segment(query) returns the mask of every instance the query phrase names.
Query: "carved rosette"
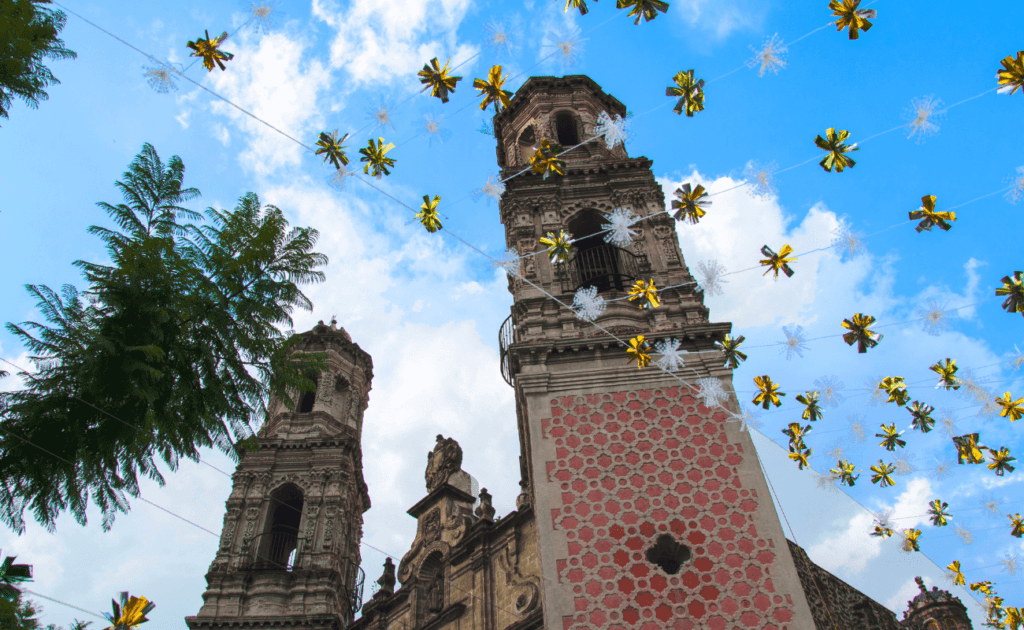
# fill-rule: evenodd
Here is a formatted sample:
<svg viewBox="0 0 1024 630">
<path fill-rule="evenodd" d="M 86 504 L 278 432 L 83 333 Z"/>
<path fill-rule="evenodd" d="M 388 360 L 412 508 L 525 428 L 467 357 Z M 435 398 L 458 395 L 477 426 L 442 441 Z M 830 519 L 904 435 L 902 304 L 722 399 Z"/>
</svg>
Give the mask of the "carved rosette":
<svg viewBox="0 0 1024 630">
<path fill-rule="evenodd" d="M 325 520 L 322 549 L 326 551 L 332 548 L 334 529 L 335 531 L 335 521 L 338 511 L 338 506 L 336 505 L 330 504 L 325 507 Z"/>
<path fill-rule="evenodd" d="M 316 529 L 318 514 L 319 516 L 320 506 L 311 505 L 306 507 L 306 526 L 305 535 L 306 545 L 312 545 L 314 538 Z"/>
<path fill-rule="evenodd" d="M 249 507 L 246 511 L 246 528 L 243 536 L 244 542 L 247 546 L 249 540 L 251 540 L 254 536 L 255 524 L 260 512 L 260 507 Z"/>
<path fill-rule="evenodd" d="M 232 507 L 226 512 L 224 520 L 224 527 L 220 543 L 220 551 L 224 552 L 228 552 L 234 537 L 234 534 L 241 512 L 240 508 Z"/>
</svg>

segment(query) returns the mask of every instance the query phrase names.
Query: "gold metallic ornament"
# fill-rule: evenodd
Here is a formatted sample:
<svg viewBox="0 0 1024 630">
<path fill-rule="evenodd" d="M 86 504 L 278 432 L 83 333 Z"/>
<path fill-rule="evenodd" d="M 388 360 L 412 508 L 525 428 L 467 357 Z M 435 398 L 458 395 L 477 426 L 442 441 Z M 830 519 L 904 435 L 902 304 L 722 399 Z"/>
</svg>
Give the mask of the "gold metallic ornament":
<svg viewBox="0 0 1024 630">
<path fill-rule="evenodd" d="M 872 477 L 872 483 L 879 483 L 883 488 L 895 485 L 891 475 L 896 469 L 895 465 L 885 463 L 881 460 L 879 460 L 878 464 L 870 466 L 870 470 L 875 473 Z"/>
<path fill-rule="evenodd" d="M 589 10 L 586 3 L 586 0 L 566 0 L 566 4 L 563 12 L 567 12 L 571 8 L 576 8 L 580 11 L 580 15 L 586 15 Z"/>
<path fill-rule="evenodd" d="M 1004 276 L 1001 280 L 1003 286 L 995 290 L 995 296 L 1008 296 L 1001 306 L 1007 312 L 1012 314 L 1018 312 L 1024 315 L 1024 274 L 1020 271 L 1015 271 L 1013 276 Z"/>
<path fill-rule="evenodd" d="M 921 430 L 923 434 L 930 432 L 933 428 L 935 421 L 930 415 L 934 410 L 933 406 L 922 403 L 919 401 L 915 401 L 907 408 L 913 417 L 912 424 L 913 428 Z"/>
<path fill-rule="evenodd" d="M 984 455 L 980 449 L 986 448 L 978 443 L 978 433 L 973 433 L 953 437 L 952 439 L 957 449 L 958 460 L 958 464 L 963 464 L 965 459 L 968 464 L 984 464 Z"/>
<path fill-rule="evenodd" d="M 791 460 L 798 463 L 798 469 L 803 470 L 805 466 L 809 466 L 808 457 L 812 455 L 813 451 L 812 449 L 802 450 L 796 450 L 791 446 L 788 456 Z"/>
<path fill-rule="evenodd" d="M 932 227 L 937 226 L 946 231 L 950 230 L 952 226 L 949 222 L 952 222 L 956 220 L 955 212 L 935 212 L 935 204 L 937 197 L 932 195 L 922 197 L 922 206 L 919 210 L 909 212 L 909 220 L 915 220 L 922 219 L 916 228 L 916 232 L 931 231 Z"/>
<path fill-rule="evenodd" d="M 666 13 L 669 7 L 669 3 L 662 0 L 617 0 L 616 7 L 618 9 L 633 7 L 627 17 L 637 16 L 634 25 L 639 25 L 641 17 L 648 23 L 657 16 L 657 12 Z"/>
<path fill-rule="evenodd" d="M 1010 450 L 1006 447 L 1002 447 L 998 450 L 992 449 L 987 449 L 992 458 L 992 462 L 988 464 L 988 468 L 994 471 L 997 476 L 1003 476 L 1005 472 L 1012 472 L 1016 468 L 1009 463 L 1015 461 L 1015 457 L 1010 456 Z"/>
<path fill-rule="evenodd" d="M 450 62 L 450 58 L 446 63 L 443 68 L 439 67 L 438 59 L 435 57 L 425 64 L 422 70 L 418 73 L 421 83 L 432 89 L 431 95 L 440 99 L 443 104 L 449 102 L 449 94 L 454 92 L 458 81 L 462 80 L 462 77 L 449 75 L 448 65 Z"/>
<path fill-rule="evenodd" d="M 706 200 L 709 195 L 700 183 L 691 189 L 691 184 L 688 183 L 677 189 L 673 194 L 679 199 L 671 200 L 671 207 L 676 211 L 674 218 L 680 221 L 687 219 L 693 224 L 697 224 L 700 218 L 706 215 L 705 208 L 711 205 L 711 201 Z"/>
<path fill-rule="evenodd" d="M 795 396 L 795 400 L 806 406 L 801 416 L 803 420 L 815 421 L 820 420 L 823 416 L 823 412 L 819 405 L 820 393 L 817 391 L 809 391 L 804 394 Z"/>
<path fill-rule="evenodd" d="M 837 463 L 837 467 L 834 469 L 830 469 L 830 473 L 839 477 L 839 481 L 844 484 L 851 487 L 855 485 L 855 481 L 859 478 L 859 475 L 854 476 L 855 469 L 855 465 L 845 460 L 841 459 Z"/>
<path fill-rule="evenodd" d="M 951 516 L 947 510 L 949 504 L 936 498 L 929 503 L 929 511 L 928 513 L 933 525 L 937 527 L 946 526 Z"/>
<path fill-rule="evenodd" d="M 704 80 L 694 81 L 694 69 L 679 72 L 673 77 L 676 87 L 666 87 L 666 96 L 679 97 L 673 111 L 679 115 L 685 110 L 687 117 L 693 117 L 694 113 L 705 110 L 704 100 L 705 96 L 703 90 L 705 84 Z"/>
<path fill-rule="evenodd" d="M 959 389 L 960 385 L 955 375 L 958 370 L 956 365 L 956 361 L 946 357 L 944 364 L 940 361 L 928 368 L 939 375 L 939 383 L 936 388 L 943 387 L 946 391 Z"/>
<path fill-rule="evenodd" d="M 429 233 L 435 233 L 443 227 L 438 217 L 437 206 L 441 197 L 435 195 L 432 201 L 427 194 L 422 197 L 424 201 L 421 205 L 421 212 L 416 214 L 415 218 L 419 219 Z"/>
<path fill-rule="evenodd" d="M 129 597 L 128 592 L 121 592 L 120 597 L 120 606 L 117 601 L 113 601 L 113 615 L 103 614 L 112 625 L 104 630 L 132 630 L 148 620 L 145 616 L 155 607 L 154 603 L 150 602 L 144 597 Z"/>
<path fill-rule="evenodd" d="M 629 301 L 640 300 L 639 306 L 643 309 L 650 309 L 660 307 L 660 302 L 653 278 L 650 281 L 645 283 L 643 280 L 637 280 L 634 286 L 629 289 Z"/>
<path fill-rule="evenodd" d="M 899 438 L 904 432 L 897 432 L 895 423 L 887 424 L 881 424 L 882 433 L 875 434 L 875 437 L 884 438 L 879 445 L 889 451 L 894 451 L 897 447 L 902 448 L 906 446 L 906 441 Z"/>
<path fill-rule="evenodd" d="M 909 397 L 903 377 L 886 377 L 879 383 L 878 388 L 883 390 L 888 394 L 888 398 L 885 402 L 887 403 L 894 402 L 901 407 L 907 404 Z"/>
<path fill-rule="evenodd" d="M 539 239 L 539 243 L 545 246 L 548 250 L 549 259 L 555 263 L 567 262 L 570 256 L 575 253 L 575 249 L 572 244 L 572 235 L 561 229 L 557 236 L 552 232 L 548 232 L 546 236 Z"/>
<path fill-rule="evenodd" d="M 638 368 L 642 368 L 648 366 L 651 362 L 651 357 L 649 353 L 649 348 L 645 341 L 644 335 L 639 335 L 629 341 L 630 347 L 626 349 L 629 355 L 628 364 L 636 360 Z"/>
<path fill-rule="evenodd" d="M 841 325 L 851 331 L 843 335 L 843 340 L 849 345 L 858 344 L 858 353 L 866 353 L 868 349 L 875 348 L 884 335 L 871 331 L 868 327 L 876 321 L 873 316 L 857 313 L 849 319 L 844 319 Z"/>
<path fill-rule="evenodd" d="M 552 173 L 564 176 L 564 170 L 565 162 L 557 157 L 563 150 L 560 145 L 551 145 L 549 140 L 545 139 L 541 141 L 534 155 L 530 159 L 531 168 L 536 174 L 543 174 L 545 180 Z"/>
<path fill-rule="evenodd" d="M 722 342 L 714 342 L 723 351 L 727 366 L 733 369 L 738 368 L 740 363 L 747 359 L 747 355 L 737 349 L 745 341 L 745 337 L 741 335 L 734 339 L 727 334 Z"/>
<path fill-rule="evenodd" d="M 1021 407 L 1024 402 L 1024 397 L 1020 398 L 1016 400 L 1012 400 L 1012 396 L 1010 392 L 1005 392 L 1003 397 L 994 399 L 996 403 L 1003 408 L 999 415 L 1002 417 L 1009 417 L 1011 422 L 1018 420 L 1024 415 L 1024 408 Z"/>
<path fill-rule="evenodd" d="M 504 107 L 508 107 L 513 93 L 510 91 L 502 89 L 503 84 L 507 79 L 507 77 L 502 77 L 502 66 L 496 65 L 490 69 L 488 80 L 475 79 L 473 85 L 475 89 L 479 90 L 484 98 L 480 105 L 480 110 L 485 110 L 488 105 L 493 102 L 496 114 Z"/>
<path fill-rule="evenodd" d="M 368 163 L 364 167 L 364 174 L 371 174 L 371 168 L 373 177 L 380 179 L 382 175 L 391 175 L 387 167 L 394 165 L 395 159 L 386 157 L 386 153 L 396 147 L 393 143 L 384 144 L 383 138 L 379 138 L 376 146 L 372 137 L 368 142 L 368 147 L 360 149 L 359 153 L 364 156 L 359 161 Z"/>
<path fill-rule="evenodd" d="M 872 26 L 869 18 L 874 19 L 878 15 L 875 9 L 859 9 L 861 0 L 831 0 L 828 7 L 833 11 L 833 15 L 839 18 L 835 23 L 839 32 L 845 28 L 849 28 L 849 40 L 859 39 L 859 31 L 868 32 Z"/>
<path fill-rule="evenodd" d="M 772 403 L 777 407 L 781 406 L 780 396 L 785 396 L 786 394 L 777 391 L 779 387 L 778 384 L 773 383 L 768 375 L 754 377 L 754 381 L 760 391 L 753 400 L 753 404 L 757 405 L 760 404 L 765 410 L 769 409 Z"/>
<path fill-rule="evenodd" d="M 843 130 L 836 132 L 835 128 L 827 128 L 826 133 L 826 139 L 819 135 L 815 138 L 815 143 L 819 148 L 828 152 L 818 165 L 828 172 L 832 172 L 834 167 L 836 173 L 841 173 L 846 167 L 853 168 L 856 162 L 846 153 L 859 150 L 858 145 L 847 145 L 842 142 L 849 137 L 849 131 Z"/>
<path fill-rule="evenodd" d="M 228 36 L 227 32 L 223 32 L 220 36 L 215 39 L 211 40 L 207 31 L 205 31 L 206 38 L 197 38 L 197 40 L 188 42 L 186 46 L 194 51 L 189 55 L 203 58 L 203 65 L 210 73 L 214 68 L 214 63 L 223 71 L 227 70 L 222 61 L 228 61 L 233 59 L 233 54 L 220 50 L 219 46 Z"/>
<path fill-rule="evenodd" d="M 966 584 L 966 581 L 961 571 L 960 565 L 959 561 L 955 560 L 945 568 L 950 571 L 954 573 L 953 585 L 957 586 L 962 586 Z"/>
<path fill-rule="evenodd" d="M 1003 68 L 997 72 L 998 92 L 1012 95 L 1017 89 L 1021 89 L 1024 95 L 1024 51 L 1018 51 L 1016 59 L 1011 55 L 1004 58 L 1001 62 Z"/>
<path fill-rule="evenodd" d="M 774 278 L 778 278 L 779 271 L 785 273 L 787 277 L 792 277 L 794 272 L 788 264 L 799 259 L 795 257 L 788 257 L 794 250 L 788 244 L 784 244 L 777 254 L 765 244 L 761 249 L 761 254 L 769 258 L 760 260 L 760 265 L 768 267 L 763 276 L 770 272 L 774 271 Z"/>
<path fill-rule="evenodd" d="M 344 151 L 346 147 L 342 144 L 346 141 L 349 136 L 347 133 L 339 139 L 337 129 L 330 134 L 323 132 L 320 133 L 319 138 L 316 144 L 319 148 L 315 152 L 316 155 L 324 155 L 324 163 L 330 161 L 337 169 L 341 169 L 343 165 L 347 165 L 349 160 Z"/>
</svg>

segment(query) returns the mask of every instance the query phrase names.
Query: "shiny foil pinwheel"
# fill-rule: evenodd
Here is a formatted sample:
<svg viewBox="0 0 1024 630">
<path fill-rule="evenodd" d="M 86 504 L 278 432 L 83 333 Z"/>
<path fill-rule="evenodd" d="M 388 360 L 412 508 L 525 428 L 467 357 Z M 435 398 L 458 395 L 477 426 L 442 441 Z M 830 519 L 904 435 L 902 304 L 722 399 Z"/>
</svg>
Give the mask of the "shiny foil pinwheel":
<svg viewBox="0 0 1024 630">
<path fill-rule="evenodd" d="M 959 561 L 954 561 L 945 568 L 953 574 L 953 584 L 956 586 L 961 586 L 966 585 L 966 581 L 962 572 Z"/>
<path fill-rule="evenodd" d="M 704 80 L 694 80 L 694 69 L 679 72 L 672 78 L 676 85 L 666 88 L 666 96 L 676 97 L 680 98 L 673 109 L 676 114 L 682 114 L 685 109 L 686 117 L 693 117 L 694 113 L 705 110 L 703 88 L 705 84 Z"/>
<path fill-rule="evenodd" d="M 801 427 L 799 423 L 794 422 L 789 424 L 787 428 L 782 430 L 781 432 L 789 437 L 789 445 L 791 449 L 793 448 L 801 450 L 806 448 L 803 438 L 812 430 L 812 426 Z"/>
<path fill-rule="evenodd" d="M 812 455 L 813 451 L 812 449 L 800 450 L 795 450 L 791 445 L 788 455 L 789 459 L 798 463 L 798 469 L 802 470 L 809 465 L 808 458 Z"/>
<path fill-rule="evenodd" d="M 627 348 L 627 353 L 629 356 L 627 363 L 636 361 L 638 369 L 648 366 L 651 362 L 651 357 L 649 353 L 650 349 L 645 341 L 645 335 L 639 335 L 629 341 L 630 347 Z"/>
<path fill-rule="evenodd" d="M 933 406 L 922 403 L 919 401 L 914 401 L 911 405 L 907 407 L 913 418 L 912 425 L 914 429 L 918 429 L 923 433 L 929 433 L 933 428 L 936 420 L 929 415 L 935 410 Z"/>
<path fill-rule="evenodd" d="M 1017 89 L 1021 89 L 1024 95 L 1024 49 L 1016 54 L 1016 59 L 1011 55 L 1004 58 L 1001 62 L 1002 68 L 997 73 L 997 79 L 999 87 L 997 90 L 999 93 L 1012 95 Z"/>
<path fill-rule="evenodd" d="M 347 133 L 339 139 L 337 129 L 330 134 L 323 132 L 320 133 L 319 138 L 316 144 L 318 148 L 314 155 L 324 155 L 324 163 L 329 161 L 334 165 L 336 169 L 341 169 L 343 165 L 347 165 L 349 160 L 344 151 L 346 147 L 342 144 L 346 141 L 349 136 Z"/>
<path fill-rule="evenodd" d="M 855 465 L 845 460 L 841 459 L 837 463 L 837 467 L 834 469 L 830 469 L 829 472 L 837 476 L 840 483 L 852 487 L 855 485 L 855 481 L 859 478 L 859 475 L 854 476 L 855 469 Z"/>
<path fill-rule="evenodd" d="M 958 390 L 960 387 L 959 381 L 955 375 L 958 370 L 956 365 L 956 361 L 946 357 L 944 364 L 940 361 L 928 368 L 939 375 L 939 382 L 935 389 L 943 388 L 947 391 L 952 390 Z"/>
<path fill-rule="evenodd" d="M 540 142 L 539 147 L 530 159 L 531 170 L 538 174 L 543 174 L 543 179 L 546 179 L 551 173 L 555 173 L 559 175 L 564 175 L 564 170 L 565 162 L 557 157 L 563 150 L 560 145 L 551 145 L 549 140 L 545 139 Z"/>
<path fill-rule="evenodd" d="M 711 201 L 706 200 L 709 196 L 703 186 L 699 184 L 692 188 L 688 183 L 677 189 L 673 194 L 678 198 L 671 201 L 672 210 L 676 210 L 674 218 L 680 221 L 687 219 L 693 224 L 697 224 L 699 219 L 706 215 L 705 208 L 711 205 Z"/>
<path fill-rule="evenodd" d="M 881 424 L 882 433 L 875 434 L 875 437 L 883 438 L 879 445 L 889 451 L 894 451 L 897 447 L 902 448 L 906 446 L 906 441 L 899 438 L 905 432 L 897 432 L 895 423 L 887 424 Z"/>
<path fill-rule="evenodd" d="M 449 75 L 448 65 L 450 62 L 450 58 L 446 63 L 443 68 L 439 66 L 438 59 L 435 57 L 425 64 L 422 70 L 418 73 L 421 83 L 427 86 L 423 89 L 431 89 L 431 96 L 439 98 L 443 104 L 449 102 L 449 94 L 455 91 L 457 82 L 463 79 L 462 77 Z"/>
<path fill-rule="evenodd" d="M 985 460 L 981 449 L 985 447 L 978 444 L 979 434 L 976 433 L 953 437 L 952 439 L 957 450 L 958 464 L 964 464 L 965 462 L 969 464 L 983 464 Z"/>
<path fill-rule="evenodd" d="M 745 337 L 741 335 L 733 339 L 727 334 L 722 342 L 715 342 L 715 345 L 723 351 L 726 363 L 725 365 L 732 369 L 738 368 L 740 363 L 747 359 L 747 355 L 737 349 L 745 341 Z"/>
<path fill-rule="evenodd" d="M 575 8 L 579 10 L 581 16 L 586 15 L 589 11 L 585 0 L 567 0 L 565 7 L 563 12 L 567 12 L 571 8 Z"/>
<path fill-rule="evenodd" d="M 994 471 L 997 476 L 1003 476 L 1005 473 L 1014 471 L 1015 467 L 1009 464 L 1017 459 L 1011 456 L 1008 447 L 1002 447 L 997 450 L 989 448 L 988 450 L 992 460 L 987 466 L 989 469 Z"/>
<path fill-rule="evenodd" d="M 876 321 L 873 316 L 857 313 L 848 319 L 844 319 L 841 325 L 850 331 L 843 335 L 843 339 L 848 345 L 853 346 L 855 342 L 858 346 L 858 353 L 865 353 L 870 349 L 878 345 L 883 335 L 872 331 L 868 328 Z"/>
<path fill-rule="evenodd" d="M 795 400 L 805 406 L 801 416 L 803 420 L 815 421 L 820 420 L 823 416 L 823 412 L 819 405 L 820 396 L 820 392 L 816 391 L 809 391 L 801 395 L 796 395 Z"/>
<path fill-rule="evenodd" d="M 1006 607 L 1004 610 L 1006 614 L 1006 617 L 1003 621 L 1004 626 L 1003 627 L 1009 630 L 1019 630 L 1024 623 L 1024 619 L 1020 607 Z"/>
<path fill-rule="evenodd" d="M 385 175 L 390 175 L 388 167 L 394 165 L 396 159 L 385 157 L 388 152 L 396 147 L 393 143 L 384 144 L 383 138 L 378 138 L 377 144 L 372 138 L 368 142 L 368 146 L 359 150 L 359 153 L 363 156 L 359 161 L 368 163 L 364 167 L 364 174 L 369 174 L 378 179 Z"/>
<path fill-rule="evenodd" d="M 909 397 L 903 377 L 895 376 L 897 377 L 886 377 L 879 383 L 878 388 L 883 390 L 888 394 L 888 398 L 885 402 L 887 403 L 894 402 L 901 407 L 907 404 Z"/>
<path fill-rule="evenodd" d="M 660 302 L 653 278 L 648 283 L 640 279 L 629 290 L 629 301 L 640 300 L 639 305 L 641 309 L 652 309 L 660 306 Z"/>
<path fill-rule="evenodd" d="M 787 395 L 778 391 L 779 386 L 771 381 L 768 375 L 754 377 L 754 381 L 760 391 L 753 399 L 753 404 L 760 405 L 767 410 L 773 404 L 777 407 L 781 406 L 781 402 L 780 397 Z"/>
<path fill-rule="evenodd" d="M 949 504 L 936 498 L 935 500 L 930 501 L 928 515 L 931 520 L 933 525 L 937 527 L 946 526 L 951 516 L 947 510 Z"/>
<path fill-rule="evenodd" d="M 894 485 L 894 481 L 891 476 L 896 469 L 895 464 L 887 464 L 879 460 L 878 464 L 872 465 L 869 469 L 874 473 L 872 476 L 872 483 L 878 483 L 882 488 L 889 487 Z"/>
<path fill-rule="evenodd" d="M 441 197 L 435 195 L 432 201 L 427 194 L 422 197 L 424 201 L 421 205 L 421 211 L 414 216 L 419 220 L 430 233 L 435 233 L 443 227 L 438 217 L 437 206 Z"/>
<path fill-rule="evenodd" d="M 117 601 L 113 601 L 113 615 L 103 614 L 112 625 L 104 630 L 132 630 L 148 620 L 145 616 L 155 607 L 154 603 L 150 602 L 144 597 L 129 597 L 128 592 L 121 592 L 120 597 L 120 606 Z"/>
<path fill-rule="evenodd" d="M 922 534 L 921 530 L 913 529 L 906 529 L 902 531 L 904 538 L 902 546 L 905 551 L 920 551 L 919 543 L 919 539 Z"/>
<path fill-rule="evenodd" d="M 1024 414 L 1024 407 L 1021 406 L 1024 404 L 1024 397 L 1014 400 L 1012 398 L 1011 392 L 1005 392 L 1001 398 L 997 397 L 994 401 L 1003 409 L 998 413 L 1002 417 L 1009 417 L 1011 422 L 1021 419 Z"/>
<path fill-rule="evenodd" d="M 1018 538 L 1024 537 L 1024 518 L 1019 514 L 1009 515 L 1008 516 L 1011 520 L 1012 530 L 1011 535 Z"/>
<path fill-rule="evenodd" d="M 995 296 L 1007 296 L 1001 306 L 1005 310 L 1009 313 L 1021 313 L 1024 317 L 1024 272 L 1019 271 L 1015 271 L 1013 276 L 1004 276 L 1001 280 L 1003 286 L 995 290 Z"/>
<path fill-rule="evenodd" d="M 211 73 L 215 65 L 223 71 L 227 70 L 222 61 L 228 61 L 233 59 L 233 54 L 220 50 L 219 46 L 229 35 L 225 32 L 215 39 L 211 40 L 207 30 L 205 32 L 206 38 L 197 38 L 197 40 L 188 42 L 187 47 L 194 51 L 189 55 L 202 58 L 204 67 Z"/>
<path fill-rule="evenodd" d="M 657 12 L 666 13 L 669 7 L 669 3 L 662 0 L 617 0 L 616 7 L 618 9 L 632 8 L 627 17 L 637 16 L 634 25 L 639 25 L 641 17 L 647 22 L 649 22 L 657 17 Z"/>
<path fill-rule="evenodd" d="M 915 229 L 918 233 L 925 231 L 931 231 L 932 227 L 937 226 L 947 232 L 953 226 L 949 223 L 956 221 L 956 217 L 955 212 L 935 212 L 935 204 L 937 197 L 933 195 L 927 195 L 922 197 L 922 207 L 918 210 L 909 212 L 909 220 L 921 220 Z"/>
<path fill-rule="evenodd" d="M 838 19 L 835 22 L 838 32 L 848 28 L 850 40 L 858 39 L 860 31 L 868 32 L 872 26 L 869 18 L 874 19 L 878 15 L 875 9 L 859 9 L 861 0 L 831 0 L 828 7 Z"/>
<path fill-rule="evenodd" d="M 492 102 L 496 113 L 509 106 L 513 92 L 502 89 L 507 77 L 502 77 L 502 66 L 496 65 L 490 69 L 487 81 L 480 79 L 475 79 L 472 86 L 479 91 L 483 99 L 480 105 L 480 110 L 485 110 Z"/>
<path fill-rule="evenodd" d="M 760 260 L 760 265 L 769 267 L 763 275 L 774 271 L 774 276 L 777 280 L 780 270 L 788 277 L 792 277 L 794 272 L 788 263 L 798 260 L 798 258 L 789 256 L 794 250 L 788 244 L 784 244 L 777 255 L 768 245 L 764 245 L 761 249 L 761 253 L 768 258 Z"/>
<path fill-rule="evenodd" d="M 836 132 L 835 128 L 827 128 L 826 133 L 826 139 L 819 135 L 815 138 L 815 143 L 819 148 L 828 152 L 819 164 L 828 172 L 834 171 L 840 173 L 847 167 L 853 168 L 856 162 L 846 153 L 859 150 L 856 144 L 852 145 L 847 145 L 842 142 L 849 137 L 849 131 L 843 130 Z"/>
<path fill-rule="evenodd" d="M 992 582 L 987 580 L 973 583 L 969 585 L 971 592 L 980 592 L 987 595 L 992 595 Z"/>
<path fill-rule="evenodd" d="M 893 536 L 894 534 L 893 530 L 889 527 L 879 524 L 875 524 L 873 531 L 869 534 L 873 537 L 879 537 L 884 539 Z"/>
<path fill-rule="evenodd" d="M 548 232 L 545 237 L 539 238 L 539 243 L 547 248 L 549 259 L 556 264 L 568 261 L 569 257 L 575 253 L 575 249 L 572 244 L 572 235 L 562 230 L 557 235 L 552 232 Z"/>
</svg>

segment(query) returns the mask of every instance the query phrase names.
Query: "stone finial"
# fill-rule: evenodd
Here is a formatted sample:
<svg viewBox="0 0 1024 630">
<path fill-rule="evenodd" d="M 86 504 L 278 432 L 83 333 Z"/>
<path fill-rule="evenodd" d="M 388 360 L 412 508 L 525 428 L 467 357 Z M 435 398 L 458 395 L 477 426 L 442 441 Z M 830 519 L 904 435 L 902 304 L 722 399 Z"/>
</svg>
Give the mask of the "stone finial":
<svg viewBox="0 0 1024 630">
<path fill-rule="evenodd" d="M 384 567 L 384 571 L 382 575 L 376 582 L 380 587 L 374 597 L 382 597 L 394 594 L 394 590 L 396 583 L 396 568 L 391 558 L 389 557 L 385 559 Z"/>
<path fill-rule="evenodd" d="M 922 594 L 927 594 L 928 592 L 923 580 L 920 576 L 915 576 L 915 580 Z"/>
<path fill-rule="evenodd" d="M 337 330 L 337 320 L 335 315 L 332 315 L 330 323 L 330 328 L 333 330 Z"/>
<path fill-rule="evenodd" d="M 453 438 L 445 438 L 439 434 L 436 439 L 435 448 L 427 454 L 428 463 L 425 473 L 426 489 L 431 492 L 448 481 L 449 477 L 460 471 L 463 457 L 462 449 Z"/>
<path fill-rule="evenodd" d="M 484 520 L 493 520 L 496 511 L 492 504 L 492 497 L 484 487 L 480 492 L 479 496 L 480 500 L 480 505 L 475 510 L 476 516 Z"/>
</svg>

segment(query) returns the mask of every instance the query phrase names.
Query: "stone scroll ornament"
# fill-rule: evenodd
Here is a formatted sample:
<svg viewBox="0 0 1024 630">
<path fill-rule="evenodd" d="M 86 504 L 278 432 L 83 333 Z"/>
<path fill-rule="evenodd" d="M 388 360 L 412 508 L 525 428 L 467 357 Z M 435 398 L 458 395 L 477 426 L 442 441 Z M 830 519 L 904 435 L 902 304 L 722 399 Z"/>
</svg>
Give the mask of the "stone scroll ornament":
<svg viewBox="0 0 1024 630">
<path fill-rule="evenodd" d="M 445 438 L 439 434 L 434 449 L 428 453 L 428 459 L 425 477 L 427 491 L 431 492 L 446 482 L 451 475 L 461 470 L 463 455 L 462 449 L 453 438 Z"/>
</svg>

